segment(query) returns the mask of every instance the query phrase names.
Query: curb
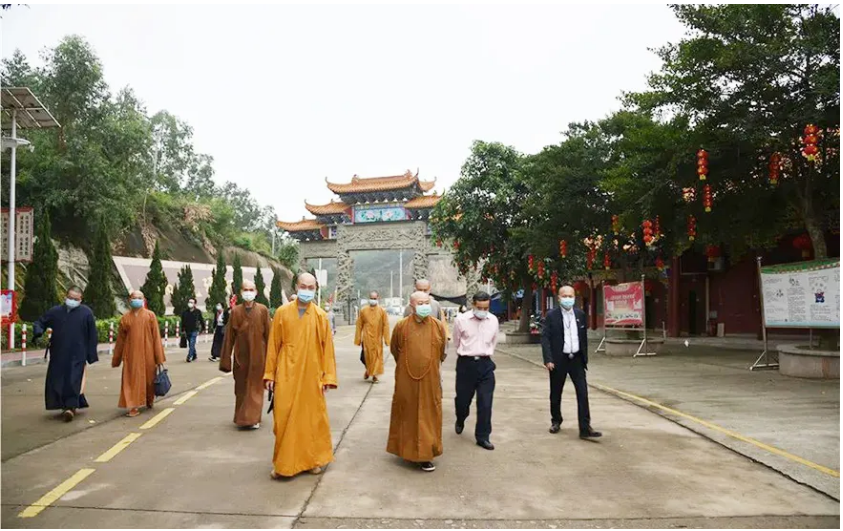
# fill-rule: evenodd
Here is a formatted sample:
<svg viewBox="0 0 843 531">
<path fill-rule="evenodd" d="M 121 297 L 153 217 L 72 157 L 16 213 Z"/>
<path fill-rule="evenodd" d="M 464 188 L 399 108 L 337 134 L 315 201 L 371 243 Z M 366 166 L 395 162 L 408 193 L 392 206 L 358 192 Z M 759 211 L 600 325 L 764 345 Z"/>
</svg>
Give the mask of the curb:
<svg viewBox="0 0 843 531">
<path fill-rule="evenodd" d="M 44 350 L 35 351 L 27 350 L 27 361 L 26 366 L 38 365 L 47 363 L 48 360 L 44 358 Z M 18 358 L 18 359 L 3 360 L 0 364 L 0 368 L 22 367 L 22 359 Z M 108 348 L 97 348 L 97 354 L 99 355 L 112 353 L 110 347 Z M 178 347 L 178 343 L 173 342 L 165 345 L 164 348 L 167 349 Z M 20 352 L 15 353 L 20 355 Z"/>
</svg>

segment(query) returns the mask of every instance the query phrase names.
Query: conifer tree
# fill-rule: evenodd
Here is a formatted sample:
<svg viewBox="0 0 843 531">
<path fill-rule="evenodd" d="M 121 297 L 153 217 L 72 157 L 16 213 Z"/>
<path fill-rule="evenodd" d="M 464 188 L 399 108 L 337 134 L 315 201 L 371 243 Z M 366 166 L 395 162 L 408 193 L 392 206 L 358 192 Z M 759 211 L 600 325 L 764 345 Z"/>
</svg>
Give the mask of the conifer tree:
<svg viewBox="0 0 843 531">
<path fill-rule="evenodd" d="M 265 293 L 266 288 L 265 283 L 260 265 L 258 264 L 256 273 L 254 279 L 255 284 L 257 293 L 255 301 L 266 306 L 269 306 L 269 301 L 266 296 Z"/>
<path fill-rule="evenodd" d="M 239 299 L 239 293 L 241 289 L 243 280 L 242 266 L 239 254 L 235 253 L 233 261 L 233 273 L 232 292 L 238 295 L 238 301 Z"/>
<path fill-rule="evenodd" d="M 217 261 L 215 269 L 213 271 L 213 281 L 208 294 L 208 302 L 205 304 L 209 312 L 217 304 L 221 304 L 227 308 L 226 285 L 226 267 L 223 252 L 221 251 L 217 253 Z"/>
<path fill-rule="evenodd" d="M 24 287 L 25 291 L 19 310 L 20 317 L 26 321 L 33 321 L 37 319 L 60 301 L 56 283 L 58 271 L 58 254 L 51 240 L 51 225 L 49 215 L 46 211 L 41 216 L 41 221 L 38 228 L 37 237 L 33 252 L 33 261 L 27 268 Z"/>
<path fill-rule="evenodd" d="M 90 261 L 90 271 L 87 285 L 84 291 L 83 297 L 86 303 L 92 310 L 95 316 L 100 319 L 113 317 L 116 312 L 116 307 L 111 282 L 112 262 L 110 241 L 104 221 L 100 220 L 98 231 L 95 241 L 92 259 Z"/>
<path fill-rule="evenodd" d="M 270 302 L 271 308 L 277 308 L 284 304 L 281 280 L 281 272 L 278 268 L 273 268 L 273 276 L 270 288 Z"/>
<path fill-rule="evenodd" d="M 164 316 L 166 311 L 164 297 L 168 282 L 162 266 L 160 249 L 157 240 L 156 242 L 149 270 L 147 274 L 145 282 L 141 288 L 147 301 L 147 308 L 158 316 Z"/>
</svg>

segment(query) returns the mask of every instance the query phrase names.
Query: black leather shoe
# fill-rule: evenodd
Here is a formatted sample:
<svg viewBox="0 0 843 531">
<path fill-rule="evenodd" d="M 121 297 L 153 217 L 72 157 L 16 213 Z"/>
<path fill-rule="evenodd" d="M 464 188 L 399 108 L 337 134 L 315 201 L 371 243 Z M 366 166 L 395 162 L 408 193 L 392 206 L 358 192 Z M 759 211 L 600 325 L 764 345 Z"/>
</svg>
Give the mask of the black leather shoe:
<svg viewBox="0 0 843 531">
<path fill-rule="evenodd" d="M 590 428 L 587 429 L 589 430 L 580 432 L 579 438 L 583 439 L 589 439 L 602 437 L 602 433 L 594 430 Z"/>
<path fill-rule="evenodd" d="M 463 432 L 464 428 L 464 423 L 459 421 L 457 421 L 455 425 L 455 430 L 457 434 L 461 434 Z"/>
<path fill-rule="evenodd" d="M 495 448 L 493 444 L 490 441 L 486 440 L 477 440 L 477 445 L 487 450 L 494 450 Z"/>
<path fill-rule="evenodd" d="M 561 428 L 561 424 L 557 423 L 552 423 L 552 424 L 549 430 L 550 433 L 555 434 L 559 432 Z"/>
</svg>

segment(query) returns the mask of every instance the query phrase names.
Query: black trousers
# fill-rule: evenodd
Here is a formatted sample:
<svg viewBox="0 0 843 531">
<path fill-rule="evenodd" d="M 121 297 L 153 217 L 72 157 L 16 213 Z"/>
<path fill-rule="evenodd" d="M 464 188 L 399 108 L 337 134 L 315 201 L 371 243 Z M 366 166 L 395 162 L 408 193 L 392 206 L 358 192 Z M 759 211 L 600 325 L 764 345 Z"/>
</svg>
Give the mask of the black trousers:
<svg viewBox="0 0 843 531">
<path fill-rule="evenodd" d="M 475 438 L 479 441 L 488 441 L 492 430 L 491 422 L 493 397 L 495 386 L 495 377 L 494 373 L 496 366 L 493 360 L 489 357 L 480 357 L 476 360 L 472 357 L 460 356 L 457 361 L 456 368 L 456 396 L 455 401 L 457 421 L 464 422 L 470 413 L 470 407 L 475 394 L 477 394 L 477 419 L 475 429 Z"/>
<path fill-rule="evenodd" d="M 550 371 L 550 399 L 551 419 L 553 424 L 561 424 L 563 419 L 561 412 L 561 402 L 563 387 L 569 374 L 575 387 L 578 410 L 578 420 L 580 432 L 587 431 L 590 426 L 590 413 L 586 377 L 586 373 L 581 353 L 577 353 L 571 360 L 564 354 L 562 360 L 556 358 L 554 371 Z"/>
</svg>

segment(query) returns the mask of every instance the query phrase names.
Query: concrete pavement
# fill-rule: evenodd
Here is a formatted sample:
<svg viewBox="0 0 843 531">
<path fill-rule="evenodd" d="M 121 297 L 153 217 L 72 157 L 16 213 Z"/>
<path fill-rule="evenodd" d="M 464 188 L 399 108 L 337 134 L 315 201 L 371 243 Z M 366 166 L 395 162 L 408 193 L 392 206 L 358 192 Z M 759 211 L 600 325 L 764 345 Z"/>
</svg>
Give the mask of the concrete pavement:
<svg viewBox="0 0 843 531">
<path fill-rule="evenodd" d="M 269 480 L 273 439 L 269 414 L 259 431 L 237 431 L 233 425 L 233 382 L 203 358 L 208 346 L 203 347 L 198 364 L 185 364 L 179 352 L 170 355 L 171 395 L 156 403 L 156 411 L 130 420 L 116 412 L 119 372 L 105 366 L 93 368 L 100 391 L 90 397 L 95 406 L 72 425 L 53 421 L 43 409 L 43 366 L 3 370 L 3 419 L 2 527 L 260 527 L 411 527 L 725 527 L 838 527 L 840 503 L 654 414 L 605 393 L 591 392 L 594 425 L 605 433 L 600 443 L 579 441 L 575 426 L 576 406 L 569 388 L 563 401 L 564 427 L 559 435 L 548 434 L 547 376 L 544 371 L 522 360 L 499 353 L 492 440 L 498 448 L 491 453 L 473 445 L 473 414 L 462 437 L 453 432 L 454 357 L 451 353 L 444 369 L 444 455 L 437 460 L 438 471 L 426 475 L 385 452 L 395 364 L 389 356 L 381 384 L 363 382 L 358 348 L 351 345 L 352 329 L 343 327 L 337 334 L 337 360 L 341 386 L 327 396 L 337 460 L 320 476 L 303 475 L 285 482 Z M 18 514 L 80 470 L 94 470 L 35 517 L 19 519 Z M 132 432 L 141 436 L 105 463 L 95 460 Z M 167 407 L 174 411 L 147 430 L 141 426 Z M 17 411 L 8 411 L 8 399 L 17 397 Z M 184 392 L 214 380 L 191 396 Z"/>
</svg>

